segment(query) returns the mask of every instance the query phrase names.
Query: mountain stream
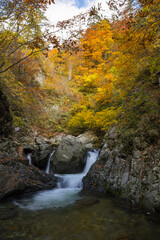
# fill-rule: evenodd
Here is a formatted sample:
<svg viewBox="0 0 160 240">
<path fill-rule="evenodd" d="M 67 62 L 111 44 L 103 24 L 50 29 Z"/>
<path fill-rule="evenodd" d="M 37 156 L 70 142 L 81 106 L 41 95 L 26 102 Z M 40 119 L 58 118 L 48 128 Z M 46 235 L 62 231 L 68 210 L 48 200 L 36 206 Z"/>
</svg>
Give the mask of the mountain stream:
<svg viewBox="0 0 160 240">
<path fill-rule="evenodd" d="M 160 235 L 159 223 L 155 222 L 152 218 L 148 218 L 150 213 L 145 214 L 128 211 L 127 207 L 118 205 L 116 200 L 110 197 L 105 197 L 86 195 L 81 194 L 82 186 L 82 180 L 89 170 L 92 164 L 96 161 L 98 154 L 98 150 L 93 150 L 88 152 L 86 160 L 86 165 L 82 173 L 74 174 L 56 175 L 59 180 L 56 189 L 43 191 L 17 199 L 0 204 L 0 240 L 152 240 L 150 239 L 158 240 Z"/>
</svg>

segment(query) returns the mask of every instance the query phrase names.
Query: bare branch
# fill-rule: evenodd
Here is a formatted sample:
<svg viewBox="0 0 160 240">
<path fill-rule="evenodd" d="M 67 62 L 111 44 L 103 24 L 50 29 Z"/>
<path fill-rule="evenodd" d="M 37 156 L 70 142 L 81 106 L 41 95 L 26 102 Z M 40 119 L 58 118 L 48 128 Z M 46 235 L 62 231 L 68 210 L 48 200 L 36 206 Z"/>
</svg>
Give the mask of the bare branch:
<svg viewBox="0 0 160 240">
<path fill-rule="evenodd" d="M 22 61 L 34 54 L 38 52 L 44 51 L 46 48 L 41 49 L 36 51 L 32 51 L 31 53 L 26 56 L 22 58 L 16 62 L 12 64 L 8 67 L 2 71 L 0 71 L 0 74 L 5 72 L 14 66 L 18 64 Z"/>
</svg>

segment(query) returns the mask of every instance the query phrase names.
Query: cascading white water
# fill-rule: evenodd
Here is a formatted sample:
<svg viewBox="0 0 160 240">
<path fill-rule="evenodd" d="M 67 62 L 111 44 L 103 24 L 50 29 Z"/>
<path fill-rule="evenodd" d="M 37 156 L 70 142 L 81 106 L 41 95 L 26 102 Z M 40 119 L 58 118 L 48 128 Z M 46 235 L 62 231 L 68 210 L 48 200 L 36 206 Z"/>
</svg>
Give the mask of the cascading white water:
<svg viewBox="0 0 160 240">
<path fill-rule="evenodd" d="M 57 174 L 54 176 L 57 176 L 59 179 L 57 187 L 60 188 L 82 188 L 82 180 L 83 178 L 87 173 L 92 165 L 96 160 L 98 156 L 99 151 L 97 150 L 91 150 L 93 151 L 88 151 L 86 158 L 86 164 L 84 169 L 83 172 L 75 174 L 65 174 L 61 175 Z"/>
<path fill-rule="evenodd" d="M 55 148 L 54 148 L 49 157 L 47 165 L 45 172 L 48 174 L 49 174 L 50 168 L 50 162 L 51 158 L 53 155 L 55 151 Z"/>
<path fill-rule="evenodd" d="M 74 174 L 66 174 L 62 175 L 56 174 L 59 180 L 56 189 L 45 191 L 40 192 L 30 198 L 27 198 L 20 201 L 13 202 L 21 208 L 32 210 L 35 210 L 49 208 L 55 208 L 64 207 L 68 205 L 73 204 L 76 200 L 80 199 L 79 192 L 81 191 L 82 187 L 82 180 L 83 178 L 87 173 L 92 165 L 97 159 L 99 151 L 97 150 L 90 150 L 92 151 L 88 151 L 86 158 L 86 165 L 82 173 Z"/>
<path fill-rule="evenodd" d="M 32 165 L 32 161 L 31 157 L 32 153 L 29 153 L 27 156 L 27 157 L 29 161 L 29 165 Z"/>
</svg>

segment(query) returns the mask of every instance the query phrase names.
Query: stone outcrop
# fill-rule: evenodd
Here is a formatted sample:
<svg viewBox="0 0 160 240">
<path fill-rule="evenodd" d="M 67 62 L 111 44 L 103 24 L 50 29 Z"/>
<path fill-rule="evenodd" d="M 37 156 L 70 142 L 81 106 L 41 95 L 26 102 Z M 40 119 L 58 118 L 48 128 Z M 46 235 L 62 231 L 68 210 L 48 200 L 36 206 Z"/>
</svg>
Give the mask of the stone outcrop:
<svg viewBox="0 0 160 240">
<path fill-rule="evenodd" d="M 19 159 L 23 160 L 27 159 L 27 154 L 31 154 L 32 161 L 33 165 L 37 167 L 42 170 L 45 170 L 50 154 L 55 146 L 57 146 L 60 137 L 58 138 L 57 136 L 55 139 L 48 139 L 42 136 L 42 137 L 31 138 L 31 137 L 24 136 L 21 138 L 16 138 L 16 137 L 12 135 L 8 137 L 7 138 L 3 137 L 0 138 L 0 159 Z M 57 137 L 58 139 L 58 141 L 57 142 Z"/>
<path fill-rule="evenodd" d="M 152 211 L 160 212 L 160 143 L 157 142 L 152 145 L 146 142 L 142 141 L 139 137 L 135 137 L 132 142 L 128 142 L 127 147 L 125 143 L 120 141 L 115 126 L 108 133 L 105 137 L 101 151 L 98 159 L 92 167 L 87 175 L 83 180 L 84 186 L 84 190 L 96 192 L 111 193 L 116 196 L 123 198 L 131 202 L 132 204 L 141 206 Z"/>
<path fill-rule="evenodd" d="M 52 162 L 51 167 L 53 171 L 56 171 L 56 173 L 73 173 L 81 171 L 83 169 L 85 161 L 84 159 L 86 150 L 91 149 L 98 145 L 99 143 L 99 139 L 93 132 L 89 131 L 76 137 L 70 135 L 60 134 L 57 135 L 51 139 L 48 140 L 47 138 L 40 136 L 42 137 L 37 137 L 35 140 L 35 144 L 34 149 L 32 152 L 32 163 L 43 171 L 46 168 L 49 157 L 54 148 L 54 147 L 58 147 L 51 161 Z M 30 149 L 28 145 L 28 147 L 24 145 L 24 153 L 26 148 Z M 32 144 L 30 148 L 33 149 Z"/>
<path fill-rule="evenodd" d="M 47 142 L 47 139 L 42 138 L 37 140 L 37 143 L 34 139 L 27 137 L 20 138 L 18 139 L 11 135 L 7 138 L 3 136 L 0 140 L 0 199 L 4 199 L 21 194 L 33 192 L 41 190 L 50 189 L 56 187 L 56 178 L 51 174 L 47 174 L 36 167 L 34 165 L 30 166 L 29 163 L 29 159 L 26 158 L 28 154 L 32 153 L 32 157 L 37 156 L 34 160 L 38 160 L 34 164 L 40 168 L 45 169 L 48 159 L 49 154 L 52 150 L 52 146 L 51 142 Z"/>
<path fill-rule="evenodd" d="M 31 156 L 33 165 L 37 167 L 42 170 L 44 170 L 46 168 L 49 156 L 53 149 L 53 145 L 44 138 L 42 136 L 41 138 L 37 138 L 36 141 L 36 147 L 33 152 Z"/>
<path fill-rule="evenodd" d="M 51 167 L 54 173 L 64 174 L 67 173 L 75 173 L 80 172 L 83 170 L 85 163 L 85 159 L 86 149 L 84 145 L 78 142 L 77 141 L 75 137 L 71 136 L 68 135 L 67 137 L 63 138 L 56 150 L 52 158 L 51 159 Z"/>
<path fill-rule="evenodd" d="M 54 138 L 50 139 L 43 137 L 36 136 L 36 137 L 23 136 L 16 139 L 16 135 L 13 134 L 7 137 L 4 136 L 0 138 L 0 200 L 10 197 L 32 192 L 53 188 L 56 186 L 56 178 L 51 174 L 47 174 L 43 171 L 40 171 L 46 169 L 47 164 L 49 157 L 55 146 L 58 147 L 51 161 L 51 172 L 53 169 L 53 173 L 75 173 L 80 172 L 83 170 L 85 163 L 85 157 L 87 149 L 93 147 L 92 143 L 97 141 L 96 137 L 92 135 L 92 139 L 90 138 L 91 134 L 86 134 L 75 137 L 68 135 L 67 138 L 64 134 L 56 135 Z M 32 164 L 33 165 L 29 165 L 29 160 L 26 155 L 31 154 Z"/>
<path fill-rule="evenodd" d="M 80 151 L 86 149 L 91 149 L 95 147 L 95 145 L 99 144 L 99 141 L 97 137 L 91 132 L 89 131 L 76 137 L 68 135 L 67 137 L 65 134 L 59 133 L 61 134 L 56 134 L 53 138 L 47 139 L 46 137 L 40 136 L 23 136 L 19 138 L 15 138 L 17 137 L 13 135 L 6 137 L 1 137 L 0 140 L 0 159 L 12 158 L 13 159 L 18 158 L 24 160 L 22 159 L 27 159 L 27 154 L 31 154 L 32 161 L 33 165 L 37 167 L 42 170 L 45 170 L 46 168 L 49 157 L 54 148 L 60 146 L 63 141 L 64 138 L 70 139 L 74 146 L 74 148 L 77 148 L 76 152 L 78 152 L 78 147 Z M 65 150 L 72 153 L 76 150 L 71 150 L 70 144 L 68 144 L 68 146 L 69 150 Z M 80 169 L 83 167 L 77 167 Z M 80 160 L 81 158 L 81 153 L 80 155 Z M 64 148 L 67 149 L 67 146 Z M 84 161 L 79 160 L 82 162 Z"/>
<path fill-rule="evenodd" d="M 81 171 L 83 169 L 85 161 L 84 159 L 86 150 L 94 148 L 95 145 L 99 144 L 99 140 L 97 136 L 90 131 L 87 132 L 76 137 L 69 135 L 59 134 L 57 135 L 53 138 L 49 140 L 44 137 L 39 137 L 34 140 L 36 144 L 32 153 L 32 163 L 43 171 L 46 168 L 49 157 L 55 146 L 57 149 L 54 155 L 51 160 L 51 167 L 54 172 L 59 173 L 73 173 Z M 24 146 L 24 153 L 27 148 L 27 146 Z"/>
<path fill-rule="evenodd" d="M 76 141 L 84 145 L 86 149 L 91 149 L 99 147 L 100 143 L 100 141 L 98 137 L 91 131 L 88 131 L 84 133 L 79 135 L 76 137 Z"/>
<path fill-rule="evenodd" d="M 33 166 L 27 166 L 21 163 L 14 160 L 6 160 L 4 161 L 0 161 L 0 200 L 3 200 L 9 198 L 7 197 L 11 197 L 28 193 L 31 193 L 36 191 L 50 189 L 56 187 L 57 179 L 57 178 L 50 174 L 47 174 L 37 168 Z"/>
<path fill-rule="evenodd" d="M 40 137 L 36 137 L 34 141 L 34 145 L 32 142 L 29 146 L 25 145 L 23 147 L 23 153 L 28 152 L 25 150 L 29 149 L 28 150 L 30 149 L 30 151 L 32 154 L 31 156 L 33 165 L 37 167 L 42 170 L 45 170 L 48 162 L 49 157 L 51 153 L 55 147 L 59 146 L 60 143 L 65 136 L 65 134 L 57 134 L 56 136 L 50 139 L 46 139 L 48 138 L 42 136 Z"/>
</svg>

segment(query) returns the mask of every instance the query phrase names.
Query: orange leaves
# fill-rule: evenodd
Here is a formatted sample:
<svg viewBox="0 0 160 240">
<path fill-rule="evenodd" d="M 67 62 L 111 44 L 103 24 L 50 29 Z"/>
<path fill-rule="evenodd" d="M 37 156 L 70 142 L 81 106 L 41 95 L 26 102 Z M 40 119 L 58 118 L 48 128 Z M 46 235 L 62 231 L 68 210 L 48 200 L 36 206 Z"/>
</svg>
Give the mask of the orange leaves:
<svg viewBox="0 0 160 240">
<path fill-rule="evenodd" d="M 151 56 L 154 56 L 156 50 L 158 53 L 158 47 L 153 44 L 157 43 L 159 32 L 159 27 L 160 23 L 159 19 L 160 11 L 160 4 L 159 0 L 153 1 L 139 1 L 141 7 L 135 12 L 134 17 L 130 14 L 132 9 L 124 12 L 123 15 L 122 20 L 114 23 L 114 38 L 117 45 L 117 53 L 115 54 L 113 63 L 116 70 L 116 79 L 115 83 L 117 87 L 123 90 L 124 95 L 131 89 L 135 82 L 136 76 L 145 69 L 149 67 L 149 59 L 151 59 Z"/>
<path fill-rule="evenodd" d="M 113 34 L 109 22 L 104 20 L 88 28 L 86 32 L 80 40 L 80 45 L 82 50 L 80 57 L 81 60 L 79 66 L 77 66 L 77 73 L 74 77 L 77 86 L 79 90 L 82 94 L 82 99 L 79 104 L 79 109 L 78 111 L 70 121 L 68 125 L 70 129 L 76 129 L 83 130 L 88 128 L 93 129 L 105 129 L 108 125 L 114 121 L 113 119 L 116 115 L 116 110 L 111 110 L 103 111 L 104 107 L 111 102 L 112 97 L 114 88 L 114 78 L 113 74 L 110 70 L 110 64 L 109 60 L 113 51 L 114 39 L 112 38 Z"/>
<path fill-rule="evenodd" d="M 106 84 L 103 86 L 98 88 L 97 91 L 95 98 L 96 102 L 100 103 L 99 104 L 99 106 L 102 106 L 107 104 L 105 103 L 111 102 L 112 93 L 113 89 L 113 83 L 109 83 L 111 84 Z"/>
<path fill-rule="evenodd" d="M 40 102 L 45 102 L 44 97 L 52 107 L 44 109 L 51 113 L 52 118 L 59 127 L 62 122 L 66 122 L 70 118 L 68 125 L 70 129 L 77 131 L 82 131 L 89 128 L 96 130 L 101 130 L 105 131 L 110 125 L 116 123 L 126 96 L 134 85 L 139 72 L 149 65 L 150 54 L 154 55 L 159 47 L 158 31 L 159 29 L 159 7 L 159 0 L 152 1 L 147 5 L 143 3 L 141 11 L 137 9 L 134 16 L 125 12 L 120 21 L 116 20 L 113 24 L 106 20 L 99 21 L 99 22 L 90 26 L 78 41 L 76 34 L 73 39 L 66 40 L 61 47 L 56 37 L 46 34 L 50 44 L 51 43 L 58 48 L 48 51 L 48 58 L 40 56 L 38 59 L 41 68 L 35 63 L 36 55 L 25 63 L 25 71 L 31 75 L 27 74 L 25 79 L 21 78 L 21 83 L 27 83 L 28 76 L 36 77 L 36 79 L 41 78 L 42 82 L 39 92 L 35 88 L 36 96 Z M 21 53 L 42 47 L 46 41 L 39 35 L 31 39 L 28 44 L 29 49 L 21 51 Z M 31 6 L 34 14 L 39 7 L 43 9 L 54 0 L 42 1 L 24 0 L 27 6 Z M 30 94 L 25 99 L 28 104 L 32 105 Z M 158 61 L 153 61 L 154 69 L 158 69 L 157 64 Z M 67 27 L 71 23 L 68 19 L 65 23 Z M 45 116 L 41 116 L 41 119 L 47 120 Z M 37 15 L 34 22 L 39 21 Z M 28 85 L 33 82 L 28 80 Z M 23 71 L 23 65 L 19 64 Z M 64 22 L 60 27 L 64 27 Z M 24 39 L 20 38 L 20 43 Z M 40 90 L 44 91 L 43 95 Z M 8 34 L 8 38 L 12 35 Z M 75 102 L 76 104 L 72 107 Z"/>
<path fill-rule="evenodd" d="M 105 20 L 103 20 L 99 25 L 98 23 L 89 28 L 83 36 L 83 37 L 81 40 L 81 45 L 82 49 L 84 52 L 84 57 L 85 63 L 89 65 L 88 62 L 92 63 L 92 66 L 96 65 L 96 66 L 105 61 L 108 59 L 108 54 L 110 51 L 113 41 L 112 36 L 112 32 L 110 26 L 110 24 Z"/>
</svg>

